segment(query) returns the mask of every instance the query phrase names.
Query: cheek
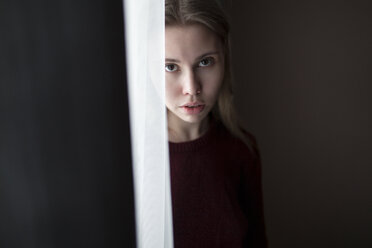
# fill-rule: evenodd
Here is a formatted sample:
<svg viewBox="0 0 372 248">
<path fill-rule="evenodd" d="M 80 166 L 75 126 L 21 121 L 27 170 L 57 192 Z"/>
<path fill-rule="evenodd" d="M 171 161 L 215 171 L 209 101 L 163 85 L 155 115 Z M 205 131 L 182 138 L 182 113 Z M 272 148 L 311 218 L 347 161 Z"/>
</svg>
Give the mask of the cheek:
<svg viewBox="0 0 372 248">
<path fill-rule="evenodd" d="M 218 71 L 209 71 L 211 72 L 204 73 L 202 76 L 202 81 L 206 83 L 203 84 L 203 92 L 212 98 L 216 98 L 221 87 L 223 78 L 223 74 Z"/>
<path fill-rule="evenodd" d="M 178 86 L 177 82 L 175 82 L 174 78 L 173 78 L 169 76 L 167 77 L 166 75 L 165 82 L 165 92 L 166 100 L 168 101 L 174 99 L 177 95 L 179 90 L 179 86 Z"/>
</svg>

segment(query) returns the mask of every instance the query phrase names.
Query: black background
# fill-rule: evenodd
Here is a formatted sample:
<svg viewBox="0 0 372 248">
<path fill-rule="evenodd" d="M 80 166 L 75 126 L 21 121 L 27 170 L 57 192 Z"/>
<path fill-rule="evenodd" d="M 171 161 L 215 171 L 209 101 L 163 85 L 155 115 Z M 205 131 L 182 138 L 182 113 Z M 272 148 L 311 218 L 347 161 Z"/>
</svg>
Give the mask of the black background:
<svg viewBox="0 0 372 248">
<path fill-rule="evenodd" d="M 123 8 L 121 0 L 76 1 L 66 0 L 51 1 L 47 0 L 21 1 L 13 0 L 0 0 L 0 193 L 0 247 L 133 247 L 135 243 L 133 195 L 126 82 L 124 43 Z"/>
</svg>

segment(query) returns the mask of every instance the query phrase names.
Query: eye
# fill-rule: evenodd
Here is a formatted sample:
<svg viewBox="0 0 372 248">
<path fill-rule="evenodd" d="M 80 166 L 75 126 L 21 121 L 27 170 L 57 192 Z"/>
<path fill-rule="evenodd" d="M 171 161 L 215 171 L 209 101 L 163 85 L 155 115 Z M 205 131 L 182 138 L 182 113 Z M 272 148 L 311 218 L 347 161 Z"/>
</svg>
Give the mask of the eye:
<svg viewBox="0 0 372 248">
<path fill-rule="evenodd" d="M 178 70 L 178 66 L 174 64 L 166 64 L 165 66 L 165 70 L 168 72 L 173 72 Z"/>
<path fill-rule="evenodd" d="M 212 57 L 209 57 L 205 58 L 200 61 L 198 66 L 201 67 L 205 67 L 210 66 L 214 64 L 214 58 Z"/>
</svg>

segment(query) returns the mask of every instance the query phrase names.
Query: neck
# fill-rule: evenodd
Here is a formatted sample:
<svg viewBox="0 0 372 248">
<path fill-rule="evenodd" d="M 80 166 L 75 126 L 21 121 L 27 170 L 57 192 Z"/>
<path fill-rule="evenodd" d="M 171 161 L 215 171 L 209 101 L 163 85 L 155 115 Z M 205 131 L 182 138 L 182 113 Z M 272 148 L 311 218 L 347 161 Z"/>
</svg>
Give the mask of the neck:
<svg viewBox="0 0 372 248">
<path fill-rule="evenodd" d="M 175 121 L 168 118 L 168 138 L 170 142 L 178 143 L 181 142 L 185 142 L 197 139 L 206 133 L 208 129 L 209 125 L 209 117 L 205 117 L 200 123 L 191 123 L 183 122 L 179 123 L 179 122 L 175 123 Z"/>
</svg>

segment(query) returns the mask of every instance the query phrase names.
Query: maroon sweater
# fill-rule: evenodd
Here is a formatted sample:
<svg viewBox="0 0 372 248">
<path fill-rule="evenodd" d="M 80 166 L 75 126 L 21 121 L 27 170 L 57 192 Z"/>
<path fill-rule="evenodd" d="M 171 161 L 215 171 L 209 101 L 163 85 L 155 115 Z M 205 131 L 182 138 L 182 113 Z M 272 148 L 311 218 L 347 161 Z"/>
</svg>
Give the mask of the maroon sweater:
<svg viewBox="0 0 372 248">
<path fill-rule="evenodd" d="M 169 142 L 170 157 L 174 236 L 174 242 L 175 248 L 191 248 L 198 247 L 202 248 L 215 247 L 237 248 L 244 247 L 267 247 L 263 215 L 260 162 L 258 155 L 254 156 L 243 142 L 234 137 L 219 123 L 213 122 L 205 135 L 193 141 L 178 143 Z M 246 134 L 252 139 L 252 135 Z"/>
</svg>

